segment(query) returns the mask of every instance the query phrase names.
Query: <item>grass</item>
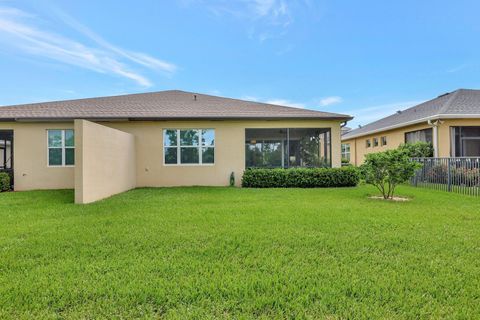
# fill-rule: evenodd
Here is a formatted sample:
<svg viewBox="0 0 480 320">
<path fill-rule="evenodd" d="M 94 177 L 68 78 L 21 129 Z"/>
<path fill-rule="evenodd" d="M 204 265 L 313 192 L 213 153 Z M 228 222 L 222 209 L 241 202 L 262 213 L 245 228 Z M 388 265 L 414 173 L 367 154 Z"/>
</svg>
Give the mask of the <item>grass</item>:
<svg viewBox="0 0 480 320">
<path fill-rule="evenodd" d="M 430 190 L 399 187 L 399 194 L 413 198 L 410 202 L 391 202 L 369 199 L 374 189 L 364 186 L 351 189 L 278 189 L 186 188 L 137 189 L 94 204 L 82 206 L 73 204 L 73 190 L 0 193 L 0 318 L 54 318 L 234 318 L 419 319 L 442 318 L 462 319 L 477 318 L 480 312 L 480 199 Z"/>
</svg>

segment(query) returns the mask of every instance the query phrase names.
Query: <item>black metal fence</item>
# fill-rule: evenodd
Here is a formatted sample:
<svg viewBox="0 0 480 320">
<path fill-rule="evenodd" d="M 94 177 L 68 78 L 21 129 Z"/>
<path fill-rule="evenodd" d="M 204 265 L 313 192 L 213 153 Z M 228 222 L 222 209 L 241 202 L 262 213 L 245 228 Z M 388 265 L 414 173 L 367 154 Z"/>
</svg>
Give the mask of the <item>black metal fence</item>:
<svg viewBox="0 0 480 320">
<path fill-rule="evenodd" d="M 459 193 L 476 196 L 480 196 L 480 157 L 461 157 L 457 158 L 413 158 L 412 160 L 422 164 L 422 168 L 417 171 L 411 180 L 411 184 L 417 187 L 421 187 Z"/>
</svg>

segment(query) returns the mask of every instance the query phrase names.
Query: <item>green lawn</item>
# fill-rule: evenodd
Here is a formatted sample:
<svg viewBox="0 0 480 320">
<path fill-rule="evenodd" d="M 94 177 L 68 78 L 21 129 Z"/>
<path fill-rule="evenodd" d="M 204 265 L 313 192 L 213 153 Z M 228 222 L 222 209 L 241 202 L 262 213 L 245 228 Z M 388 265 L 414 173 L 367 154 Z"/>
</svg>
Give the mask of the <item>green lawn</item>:
<svg viewBox="0 0 480 320">
<path fill-rule="evenodd" d="M 139 189 L 94 204 L 82 206 L 73 204 L 73 191 L 39 191 L 0 194 L 0 318 L 299 318 L 356 319 L 477 318 L 480 314 L 480 198 L 400 186 L 399 194 L 414 198 L 409 202 L 397 203 L 368 199 L 367 195 L 376 193 L 373 188 L 363 186 L 350 189 L 281 189 L 181 188 Z"/>
</svg>

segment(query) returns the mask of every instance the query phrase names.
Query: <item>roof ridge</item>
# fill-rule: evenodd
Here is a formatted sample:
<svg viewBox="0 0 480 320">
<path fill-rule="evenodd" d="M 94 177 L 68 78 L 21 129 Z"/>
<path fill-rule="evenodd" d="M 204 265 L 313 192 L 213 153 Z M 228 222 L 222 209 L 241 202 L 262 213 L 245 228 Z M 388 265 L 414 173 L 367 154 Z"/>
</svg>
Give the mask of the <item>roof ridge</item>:
<svg viewBox="0 0 480 320">
<path fill-rule="evenodd" d="M 451 104 L 451 103 L 458 94 L 462 89 L 458 89 L 450 93 L 451 96 L 450 96 L 440 109 L 439 109 L 437 114 L 439 115 L 443 113 L 444 111 L 448 109 L 448 108 Z"/>
<path fill-rule="evenodd" d="M 11 107 L 16 108 L 30 107 L 33 105 L 54 104 L 58 103 L 75 102 L 85 101 L 97 99 L 104 99 L 126 97 L 145 95 L 158 94 L 172 92 L 176 92 L 186 94 L 205 96 L 207 97 L 225 99 L 242 102 L 248 102 L 259 105 L 272 106 L 277 108 L 281 108 L 291 110 L 298 110 L 298 109 L 317 113 L 328 114 L 338 116 L 342 116 L 351 117 L 351 115 L 329 112 L 321 111 L 308 108 L 299 108 L 288 106 L 281 105 L 258 101 L 246 100 L 235 98 L 214 95 L 196 92 L 187 91 L 176 89 L 172 89 L 168 90 L 154 91 L 149 92 L 131 93 L 107 96 L 102 96 L 72 99 L 58 100 L 38 102 L 26 103 L 10 105 L 1 105 L 0 108 L 6 107 L 11 108 Z"/>
<path fill-rule="evenodd" d="M 180 90 L 175 90 L 186 93 L 195 94 L 211 97 L 218 98 L 227 99 L 235 101 L 246 102 L 254 103 L 255 104 L 271 106 L 292 110 L 303 110 L 322 113 L 324 114 L 339 115 L 346 116 L 350 117 L 351 115 L 336 113 L 332 112 L 328 112 L 316 110 L 309 108 L 301 108 L 277 104 L 267 103 L 269 102 L 256 101 L 248 99 L 244 99 L 228 97 L 218 96 L 210 94 L 197 93 L 193 92 L 188 92 Z"/>
<path fill-rule="evenodd" d="M 175 90 L 165 90 L 154 92 L 138 93 L 113 96 L 51 101 L 0 107 L 0 119 L 55 118 L 63 118 L 68 119 L 77 117 L 102 118 L 122 117 L 131 118 L 163 118 L 167 119 L 180 118 L 202 118 L 237 119 L 256 118 L 262 119 L 269 118 L 274 119 L 295 118 L 352 120 L 352 116 L 303 108 L 297 108 L 255 101 L 248 101 L 234 98 L 214 96 L 213 95 Z"/>
<path fill-rule="evenodd" d="M 148 94 L 153 94 L 169 92 L 183 92 L 187 93 L 187 92 L 180 90 L 173 89 L 171 90 L 166 90 L 146 92 L 129 93 L 113 95 L 102 96 L 92 97 L 81 98 L 71 99 L 56 100 L 46 101 L 35 102 L 15 104 L 11 105 L 0 105 L 0 108 L 7 107 L 18 107 L 36 105 L 43 104 L 58 103 L 69 102 L 89 100 L 96 99 L 104 99 L 121 97 L 134 96 Z"/>
<path fill-rule="evenodd" d="M 191 92 L 180 90 L 169 90 L 172 91 L 176 91 L 185 93 L 190 94 L 194 94 L 199 95 L 216 98 L 226 99 L 234 101 L 244 102 L 248 102 L 259 105 L 274 106 L 272 107 L 282 108 L 290 110 L 302 110 L 321 113 L 323 114 L 327 114 L 339 116 L 343 116 L 352 117 L 351 115 L 343 114 L 339 113 L 316 110 L 309 108 L 301 108 L 289 106 L 282 105 L 278 104 L 274 104 L 266 102 L 258 101 L 236 98 L 220 96 L 209 94 L 195 92 Z"/>
</svg>

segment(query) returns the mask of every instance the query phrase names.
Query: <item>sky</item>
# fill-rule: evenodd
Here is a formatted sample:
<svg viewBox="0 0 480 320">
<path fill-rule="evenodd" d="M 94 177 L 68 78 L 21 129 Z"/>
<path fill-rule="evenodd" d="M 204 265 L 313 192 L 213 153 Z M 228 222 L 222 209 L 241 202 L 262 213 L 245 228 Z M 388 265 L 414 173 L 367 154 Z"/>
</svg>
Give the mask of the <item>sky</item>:
<svg viewBox="0 0 480 320">
<path fill-rule="evenodd" d="M 242 0 L 96 1 L 82 0 L 18 1 L 0 0 L 0 105 L 6 105 L 175 89 L 354 115 L 355 119 L 348 124 L 354 128 L 458 88 L 480 89 L 480 1 L 466 0 L 449 1 L 307 0 Z"/>
</svg>

